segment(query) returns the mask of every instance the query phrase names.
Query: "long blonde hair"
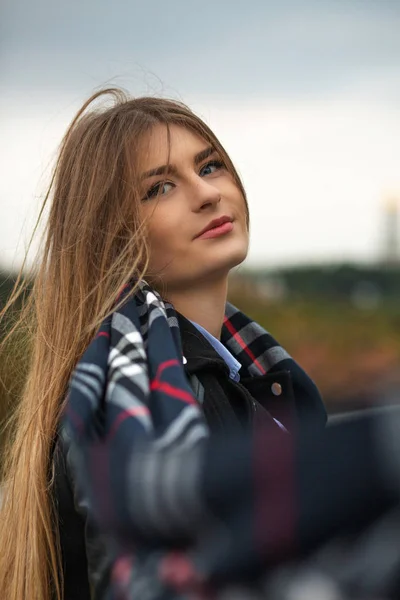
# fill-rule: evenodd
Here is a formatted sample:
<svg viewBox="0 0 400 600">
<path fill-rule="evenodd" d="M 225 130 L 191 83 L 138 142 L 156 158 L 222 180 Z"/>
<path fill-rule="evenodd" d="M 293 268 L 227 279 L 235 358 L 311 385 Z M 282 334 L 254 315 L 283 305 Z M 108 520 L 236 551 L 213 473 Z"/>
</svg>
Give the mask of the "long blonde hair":
<svg viewBox="0 0 400 600">
<path fill-rule="evenodd" d="M 243 186 L 228 156 L 211 130 L 182 103 L 164 99 L 147 97 L 132 99 L 123 90 L 112 88 L 95 93 L 78 112 L 62 141 L 53 176 L 39 218 L 50 204 L 41 258 L 35 270 L 31 293 L 27 294 L 19 319 L 10 335 L 26 330 L 24 353 L 28 358 L 27 375 L 19 403 L 13 412 L 9 440 L 3 468 L 4 497 L 0 517 L 0 598 L 7 600 L 46 600 L 63 598 L 63 587 L 57 517 L 52 498 L 52 450 L 71 372 L 102 321 L 114 308 L 119 290 L 129 279 L 144 277 L 148 263 L 145 226 L 140 218 L 137 161 L 143 136 L 157 123 L 183 125 L 201 136 L 218 150 L 245 198 Z M 12 294 L 0 316 L 1 320 L 24 293 L 29 282 L 23 275 L 22 269 Z"/>
</svg>

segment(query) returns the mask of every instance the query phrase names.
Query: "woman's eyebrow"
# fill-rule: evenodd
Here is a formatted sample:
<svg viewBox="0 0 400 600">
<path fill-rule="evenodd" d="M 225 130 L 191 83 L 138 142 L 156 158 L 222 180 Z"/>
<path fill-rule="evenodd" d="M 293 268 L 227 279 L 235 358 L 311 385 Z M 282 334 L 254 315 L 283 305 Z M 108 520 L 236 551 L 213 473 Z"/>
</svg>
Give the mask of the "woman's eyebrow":
<svg viewBox="0 0 400 600">
<path fill-rule="evenodd" d="M 209 146 L 195 155 L 194 160 L 194 164 L 198 165 L 200 163 L 216 152 L 216 150 L 213 146 Z"/>
<path fill-rule="evenodd" d="M 155 176 L 163 175 L 168 174 L 172 174 L 176 175 L 178 171 L 177 167 L 172 164 L 166 164 L 154 168 L 145 172 L 141 177 L 142 180 Z M 194 164 L 197 165 L 203 161 L 216 152 L 216 150 L 213 146 L 209 146 L 195 155 L 194 160 Z"/>
<path fill-rule="evenodd" d="M 169 174 L 177 174 L 177 169 L 174 165 L 170 164 L 168 165 L 162 165 L 160 166 L 145 172 L 141 177 L 142 180 L 148 178 L 155 176 L 163 175 L 168 173 Z"/>
</svg>

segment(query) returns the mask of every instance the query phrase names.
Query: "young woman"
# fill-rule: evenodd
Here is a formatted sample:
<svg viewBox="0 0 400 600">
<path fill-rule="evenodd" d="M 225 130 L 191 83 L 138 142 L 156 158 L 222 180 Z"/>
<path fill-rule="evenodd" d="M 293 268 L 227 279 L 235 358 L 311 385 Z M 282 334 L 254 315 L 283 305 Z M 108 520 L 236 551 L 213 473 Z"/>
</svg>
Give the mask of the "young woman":
<svg viewBox="0 0 400 600">
<path fill-rule="evenodd" d="M 118 329 L 118 344 L 104 350 L 117 372 L 136 350 L 137 330 L 123 330 L 134 322 L 118 309 L 135 298 L 148 365 L 161 366 L 156 352 L 167 352 L 169 331 L 180 333 L 174 344 L 184 378 L 171 394 L 173 381 L 152 381 L 145 394 L 155 394 L 148 406 L 133 407 L 141 388 L 141 373 L 134 362 L 117 402 L 131 417 L 140 418 L 141 434 L 151 425 L 155 432 L 173 431 L 168 428 L 182 413 L 167 416 L 168 404 L 195 397 L 197 423 L 203 418 L 207 432 L 231 431 L 259 421 L 271 435 L 285 440 L 306 414 L 313 415 L 316 428 L 325 426 L 325 411 L 315 386 L 274 339 L 227 302 L 228 272 L 246 258 L 249 240 L 249 217 L 244 188 L 228 155 L 212 131 L 182 103 L 156 98 L 130 98 L 114 88 L 94 95 L 81 109 L 64 136 L 46 204 L 51 201 L 42 257 L 21 319 L 29 327 L 29 364 L 24 391 L 15 418 L 11 449 L 7 453 L 4 480 L 5 495 L 0 524 L 0 597 L 12 600 L 89 599 L 91 593 L 100 598 L 110 582 L 113 560 L 68 458 L 68 447 L 60 434 L 61 416 L 66 404 L 70 379 L 87 348 L 97 339 L 86 373 L 101 369 L 96 361 L 111 334 L 102 328 L 110 317 L 113 336 Z M 168 328 L 146 346 L 146 330 L 153 331 L 152 313 L 147 309 L 154 300 L 162 314 L 167 306 Z M 98 380 L 83 379 L 75 377 L 75 397 L 85 386 L 97 394 Z M 112 369 L 103 383 L 108 394 L 115 383 Z M 10 300 L 10 307 L 24 290 L 21 283 Z M 166 393 L 160 409 L 158 394 Z M 111 98 L 111 104 L 98 102 Z M 103 391 L 95 399 L 100 403 Z"/>
</svg>

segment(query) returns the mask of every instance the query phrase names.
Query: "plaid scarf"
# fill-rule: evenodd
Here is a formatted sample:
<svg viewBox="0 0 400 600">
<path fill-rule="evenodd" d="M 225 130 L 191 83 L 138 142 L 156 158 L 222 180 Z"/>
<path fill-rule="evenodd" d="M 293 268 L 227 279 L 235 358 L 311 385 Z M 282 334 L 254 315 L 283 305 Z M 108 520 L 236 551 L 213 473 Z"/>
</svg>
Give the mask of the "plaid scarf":
<svg viewBox="0 0 400 600">
<path fill-rule="evenodd" d="M 167 303 L 145 282 L 141 282 L 133 296 L 129 285 L 123 292 L 128 298 L 103 324 L 77 365 L 72 377 L 65 411 L 61 425 L 61 437 L 68 446 L 73 475 L 86 492 L 90 516 L 110 541 L 109 547 L 114 557 L 114 568 L 107 592 L 103 599 L 139 598 L 145 600 L 187 598 L 187 591 L 204 590 L 211 581 L 229 578 L 266 552 L 278 552 L 283 538 L 285 551 L 292 543 L 290 518 L 282 526 L 287 535 L 279 531 L 275 537 L 270 527 L 264 528 L 265 538 L 258 541 L 248 534 L 254 530 L 253 515 L 258 500 L 249 473 L 254 472 L 254 455 L 261 447 L 253 434 L 237 439 L 212 440 L 200 406 L 193 394 L 184 371 L 179 326 L 173 306 Z M 267 332 L 228 302 L 221 341 L 240 362 L 242 377 L 258 376 L 278 368 L 288 370 L 305 397 L 320 400 L 316 386 L 287 353 Z M 276 466 L 291 451 L 290 437 L 277 429 L 268 436 Z M 281 498 L 273 507 L 269 488 L 269 500 L 262 505 L 268 507 L 270 520 L 282 507 Z M 171 548 L 185 548 L 185 554 L 170 554 Z M 291 498 L 291 483 L 282 491 L 286 498 Z"/>
</svg>

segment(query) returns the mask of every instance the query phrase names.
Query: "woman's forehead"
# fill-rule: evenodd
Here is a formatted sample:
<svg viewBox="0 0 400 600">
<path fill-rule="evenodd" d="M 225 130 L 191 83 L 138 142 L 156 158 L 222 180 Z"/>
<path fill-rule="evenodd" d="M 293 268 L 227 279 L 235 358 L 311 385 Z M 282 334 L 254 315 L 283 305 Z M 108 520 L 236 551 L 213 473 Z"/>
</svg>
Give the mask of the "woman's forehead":
<svg viewBox="0 0 400 600">
<path fill-rule="evenodd" d="M 153 163 L 149 166 L 171 163 L 175 160 L 179 160 L 190 159 L 203 150 L 211 145 L 209 141 L 205 140 L 201 135 L 186 127 L 184 125 L 159 123 L 153 126 L 151 130 L 146 133 L 142 141 L 142 168 L 146 169 L 149 163 Z"/>
</svg>

